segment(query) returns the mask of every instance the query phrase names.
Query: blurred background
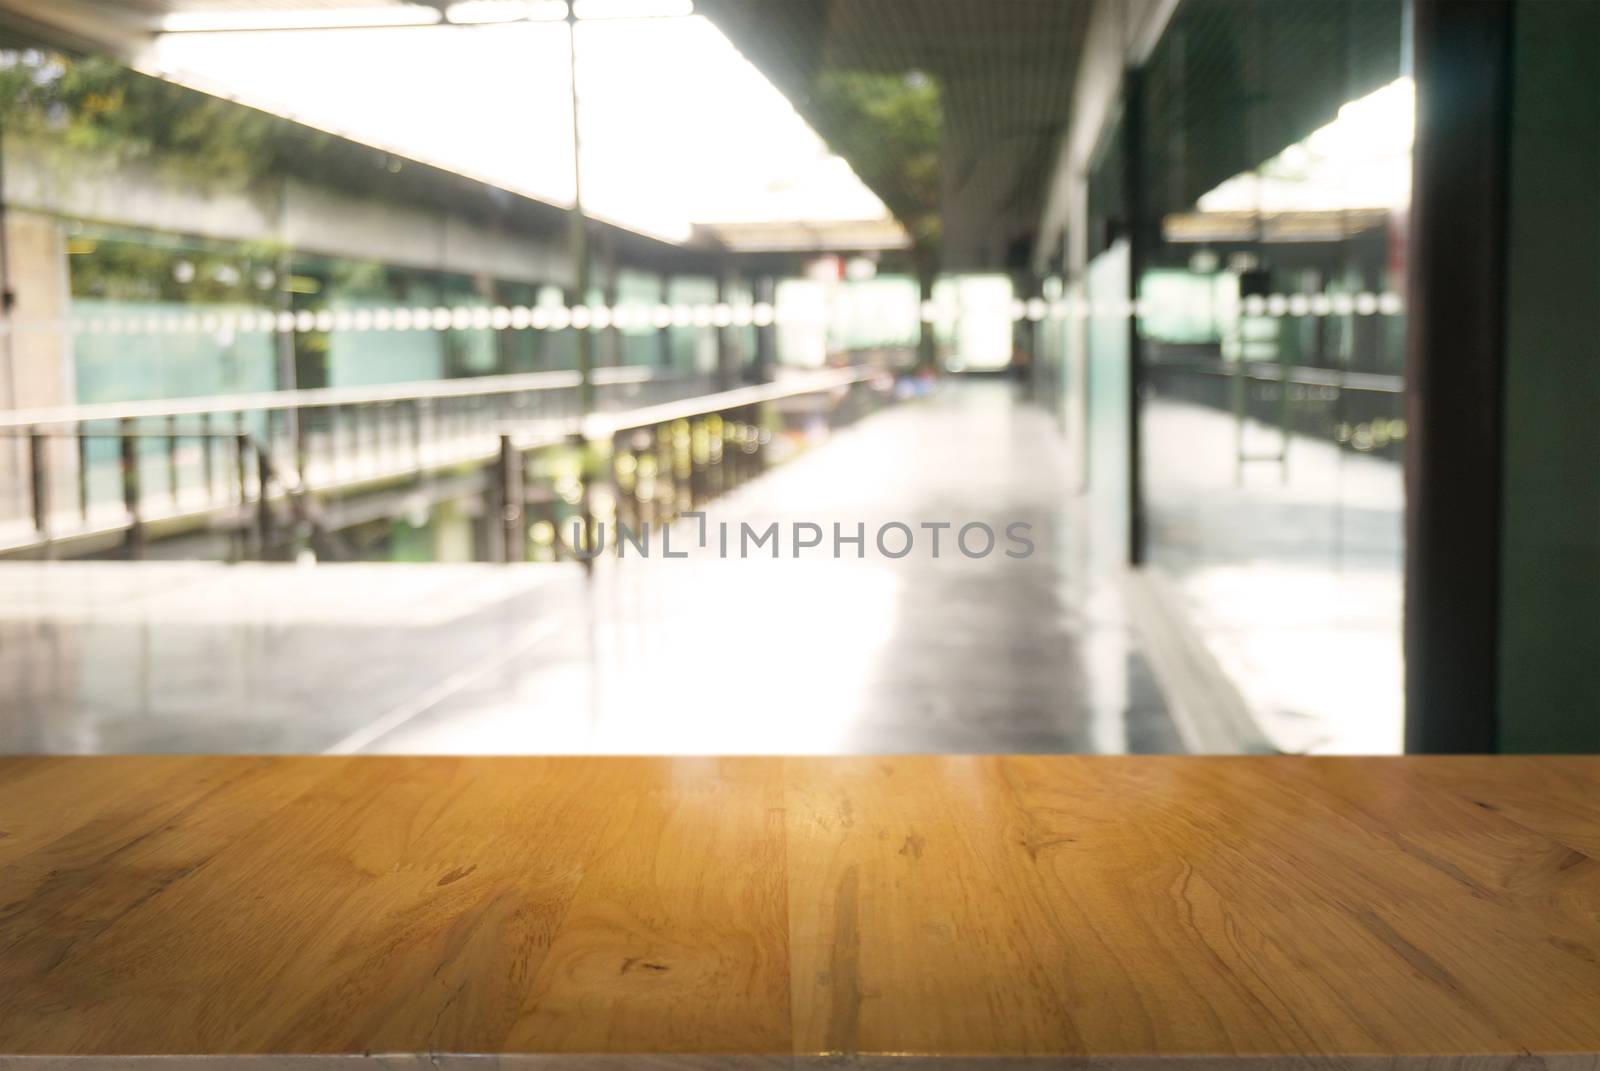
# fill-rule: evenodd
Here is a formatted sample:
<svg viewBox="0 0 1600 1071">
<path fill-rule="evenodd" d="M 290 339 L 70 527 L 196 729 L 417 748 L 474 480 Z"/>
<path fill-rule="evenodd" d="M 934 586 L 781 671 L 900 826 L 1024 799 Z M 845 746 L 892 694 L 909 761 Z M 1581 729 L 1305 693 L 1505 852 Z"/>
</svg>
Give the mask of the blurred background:
<svg viewBox="0 0 1600 1071">
<path fill-rule="evenodd" d="M 1600 424 L 1600 6 L 1577 0 L 215 0 L 2 0 L 0 11 L 0 752 L 1314 752 L 1600 750 Z M 716 531 L 816 523 L 821 547 L 724 555 Z M 954 537 L 968 523 L 1029 525 L 1035 553 L 968 555 Z M 619 525 L 658 532 L 650 551 L 596 545 Z M 904 557 L 885 553 L 872 535 L 898 522 L 917 536 Z"/>
</svg>

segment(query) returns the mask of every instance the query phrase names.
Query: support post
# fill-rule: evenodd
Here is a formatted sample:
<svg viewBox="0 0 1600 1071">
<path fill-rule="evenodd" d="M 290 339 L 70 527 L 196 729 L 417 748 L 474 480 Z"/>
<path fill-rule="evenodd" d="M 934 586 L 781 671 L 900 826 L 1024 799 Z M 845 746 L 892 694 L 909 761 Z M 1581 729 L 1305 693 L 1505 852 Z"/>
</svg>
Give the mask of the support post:
<svg viewBox="0 0 1600 1071">
<path fill-rule="evenodd" d="M 1129 68 L 1124 75 L 1123 178 L 1129 248 L 1127 341 L 1128 370 L 1127 563 L 1133 567 L 1145 563 L 1146 526 L 1142 464 L 1142 428 L 1143 344 L 1137 308 L 1142 273 L 1149 261 L 1156 230 L 1148 212 L 1145 195 L 1147 183 L 1144 144 L 1144 74 L 1139 68 Z"/>
<path fill-rule="evenodd" d="M 256 449 L 256 483 L 257 487 L 256 518 L 256 535 L 259 557 L 263 560 L 267 559 L 273 538 L 274 520 L 269 499 L 269 484 L 272 470 L 270 457 L 266 445 L 259 445 Z"/>
<path fill-rule="evenodd" d="M 668 369 L 673 365 L 673 359 L 671 327 L 667 326 L 658 329 L 657 339 L 658 343 L 658 362 L 661 368 Z M 662 305 L 670 307 L 671 291 L 671 273 L 663 271 L 660 278 L 660 301 Z"/>
<path fill-rule="evenodd" d="M 248 485 L 248 456 L 250 445 L 248 436 L 241 430 L 234 435 L 234 459 L 238 508 L 235 527 L 238 543 L 238 557 L 242 560 L 249 556 L 248 536 L 246 529 L 246 523 L 249 498 Z M 243 428 L 243 414 L 235 414 L 235 423 L 237 428 Z"/>
<path fill-rule="evenodd" d="M 1512 5 L 1506 0 L 1411 0 L 1417 107 L 1408 274 L 1406 520 L 1404 632 L 1407 751 L 1424 753 L 1493 751 L 1497 735 L 1507 221 L 1507 195 Z"/>
<path fill-rule="evenodd" d="M 178 418 L 170 414 L 166 421 L 166 442 L 169 495 L 175 508 L 178 506 L 180 481 L 178 451 L 179 447 Z"/>
<path fill-rule="evenodd" d="M 127 515 L 127 525 L 124 544 L 127 555 L 134 560 L 142 559 L 144 551 L 144 535 L 141 512 L 141 492 L 137 440 L 133 420 L 125 417 L 120 423 L 119 446 L 120 469 L 122 480 L 123 499 Z"/>
<path fill-rule="evenodd" d="M 49 511 L 50 507 L 47 443 L 44 434 L 37 428 L 30 428 L 28 436 L 32 511 L 36 532 L 48 547 L 50 541 Z"/>
<path fill-rule="evenodd" d="M 512 435 L 503 432 L 500 437 L 500 446 L 498 472 L 500 487 L 499 499 L 503 540 L 502 557 L 505 563 L 522 562 L 525 557 L 524 511 L 525 495 L 525 473 L 522 455 L 515 445 Z"/>
<path fill-rule="evenodd" d="M 924 312 L 924 307 L 933 300 L 936 271 L 935 266 L 926 254 L 918 253 L 917 260 L 920 301 L 918 313 L 919 329 L 917 365 L 919 370 L 926 373 L 934 371 L 937 364 L 935 324 Z"/>
<path fill-rule="evenodd" d="M 569 90 L 571 109 L 574 197 L 569 217 L 574 299 L 570 304 L 575 306 L 587 303 L 590 269 L 587 225 L 582 196 L 582 145 L 577 71 L 576 0 L 569 0 L 566 13 L 569 48 Z M 592 461 L 589 443 L 582 425 L 594 409 L 592 376 L 593 354 L 593 334 L 589 328 L 576 330 L 577 370 L 579 374 L 578 397 L 578 426 L 571 441 L 580 452 L 580 478 L 581 497 L 578 507 L 586 544 L 585 551 L 593 546 L 594 526 L 591 493 L 591 484 L 596 475 L 590 471 Z M 593 553 L 582 558 L 586 571 L 592 571 Z"/>
<path fill-rule="evenodd" d="M 577 71 L 576 0 L 569 0 L 566 13 L 569 47 L 569 90 L 571 110 L 574 194 L 569 216 L 569 238 L 573 275 L 573 284 L 568 306 L 576 307 L 588 303 L 590 264 L 587 221 L 582 197 L 582 146 Z M 575 329 L 577 368 L 579 374 L 578 403 L 580 418 L 592 412 L 593 335 L 590 329 Z"/>
<path fill-rule="evenodd" d="M 205 489 L 205 500 L 208 505 L 214 501 L 215 491 L 213 450 L 215 445 L 212 434 L 212 415 L 208 412 L 200 415 L 200 442 L 202 446 L 202 470 Z"/>
<path fill-rule="evenodd" d="M 76 473 L 77 494 L 80 519 L 87 526 L 90 514 L 90 496 L 89 473 L 90 460 L 89 437 L 84 424 L 73 424 L 77 458 Z"/>
<path fill-rule="evenodd" d="M 755 326 L 755 352 L 750 377 L 756 384 L 771 381 L 776 354 L 775 333 L 777 328 L 773 322 Z M 776 285 L 772 275 L 761 275 L 755 285 L 756 302 L 772 306 L 776 304 L 775 292 Z"/>
<path fill-rule="evenodd" d="M 718 325 L 713 327 L 715 340 L 716 362 L 716 389 L 720 391 L 730 390 L 734 386 L 733 351 L 728 327 Z M 719 264 L 715 279 L 715 303 L 720 306 L 727 302 L 728 284 L 726 269 Z"/>
</svg>

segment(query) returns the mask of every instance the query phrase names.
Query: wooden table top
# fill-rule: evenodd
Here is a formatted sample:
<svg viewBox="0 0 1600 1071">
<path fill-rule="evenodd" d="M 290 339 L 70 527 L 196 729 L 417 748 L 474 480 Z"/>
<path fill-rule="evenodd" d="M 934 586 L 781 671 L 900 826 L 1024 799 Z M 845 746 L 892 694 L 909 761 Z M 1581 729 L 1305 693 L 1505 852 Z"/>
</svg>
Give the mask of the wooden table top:
<svg viewBox="0 0 1600 1071">
<path fill-rule="evenodd" d="M 1423 759 L 1004 757 L 694 758 L 228 758 L 221 757 L 0 758 L 0 1055 L 401 1054 L 401 1066 L 449 1065 L 451 1054 L 533 1054 L 497 1062 L 545 1068 L 809 1066 L 812 1062 L 871 1067 L 1600 1067 L 1600 759 L 1468 758 Z"/>
</svg>

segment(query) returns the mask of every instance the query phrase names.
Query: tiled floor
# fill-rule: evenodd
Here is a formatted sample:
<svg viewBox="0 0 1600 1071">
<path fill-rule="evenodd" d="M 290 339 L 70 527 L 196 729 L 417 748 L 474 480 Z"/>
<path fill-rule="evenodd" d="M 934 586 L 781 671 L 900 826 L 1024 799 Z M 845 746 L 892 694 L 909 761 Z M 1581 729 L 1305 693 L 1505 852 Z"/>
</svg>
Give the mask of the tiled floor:
<svg viewBox="0 0 1600 1071">
<path fill-rule="evenodd" d="M 1007 383 L 976 382 L 873 416 L 715 505 L 708 516 L 711 544 L 683 559 L 609 561 L 588 580 L 576 566 L 75 564 L 0 567 L 0 752 L 257 751 L 760 753 L 1179 750 L 1180 742 L 1125 618 L 1115 573 L 1095 561 L 1066 485 L 1059 440 L 1046 413 L 1013 403 Z M 944 534 L 939 558 L 929 553 L 923 522 L 1029 523 L 1036 550 L 1029 558 L 963 557 Z M 719 558 L 714 536 L 721 522 L 783 525 L 783 557 Z M 871 534 L 897 520 L 920 536 L 912 554 L 893 560 L 876 551 Z M 863 557 L 832 557 L 833 523 L 869 533 Z M 825 544 L 793 558 L 787 535 L 796 521 L 822 525 Z"/>
</svg>

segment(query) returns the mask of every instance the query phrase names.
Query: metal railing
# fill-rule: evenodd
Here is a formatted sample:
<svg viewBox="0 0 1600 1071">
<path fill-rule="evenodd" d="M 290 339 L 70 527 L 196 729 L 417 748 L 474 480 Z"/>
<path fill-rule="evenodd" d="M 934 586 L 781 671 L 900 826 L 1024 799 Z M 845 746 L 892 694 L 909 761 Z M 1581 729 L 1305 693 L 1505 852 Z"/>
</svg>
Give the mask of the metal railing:
<svg viewBox="0 0 1600 1071">
<path fill-rule="evenodd" d="M 782 406 L 809 398 L 820 398 L 833 423 L 853 421 L 888 396 L 893 374 L 879 367 L 850 367 L 795 374 L 780 380 L 612 413 L 593 413 L 582 422 L 585 469 L 574 500 L 564 501 L 530 473 L 528 461 L 540 448 L 521 448 L 509 432 L 502 439 L 502 458 L 495 482 L 504 531 L 500 542 L 506 560 L 515 561 L 528 549 L 528 522 L 547 524 L 554 556 L 591 560 L 597 520 L 635 532 L 661 526 L 760 475 L 768 467 L 774 427 L 783 426 Z M 621 544 L 613 540 L 610 549 L 620 553 Z"/>
<path fill-rule="evenodd" d="M 1362 427 L 1383 426 L 1383 442 L 1389 443 L 1389 426 L 1403 424 L 1401 407 L 1405 384 L 1402 375 L 1294 364 L 1286 360 L 1272 361 L 1185 357 L 1151 360 L 1145 367 L 1146 382 L 1154 393 L 1163 394 L 1186 380 L 1191 386 L 1174 391 L 1180 397 L 1230 412 L 1234 421 L 1235 482 L 1242 482 L 1248 463 L 1277 464 L 1280 477 L 1288 482 L 1290 445 L 1296 436 L 1329 437 L 1340 446 L 1362 443 Z M 1275 450 L 1247 449 L 1247 427 L 1253 420 L 1275 428 L 1279 439 Z M 1379 456 L 1395 455 L 1395 450 L 1379 450 Z"/>
<path fill-rule="evenodd" d="M 141 557 L 151 536 L 203 528 L 224 531 L 237 557 L 280 557 L 287 533 L 316 544 L 319 555 L 337 554 L 336 523 L 321 516 L 319 496 L 360 494 L 415 482 L 425 474 L 481 474 L 503 514 L 520 513 L 523 503 L 554 497 L 530 486 L 528 458 L 539 451 L 584 442 L 607 444 L 606 454 L 631 457 L 631 445 L 618 454 L 612 443 L 632 444 L 642 436 L 677 444 L 679 429 L 690 428 L 689 498 L 702 494 L 701 473 L 733 474 L 722 465 L 725 451 L 757 453 L 756 413 L 764 402 L 847 388 L 872 374 L 863 368 L 806 373 L 777 382 L 713 393 L 711 374 L 677 374 L 649 367 L 614 367 L 594 370 L 594 412 L 579 415 L 577 372 L 557 371 L 422 383 L 243 394 L 165 401 L 81 405 L 0 413 L 0 498 L 0 553 L 51 554 L 75 545 L 118 546 L 127 556 Z M 586 513 L 590 486 L 617 483 L 616 471 L 598 475 L 585 469 L 580 513 Z M 522 542 L 508 542 L 501 557 L 520 561 Z"/>
<path fill-rule="evenodd" d="M 0 484 L 0 550 L 26 550 L 121 531 L 137 537 L 148 521 L 168 525 L 180 519 L 227 521 L 239 502 L 237 471 L 264 461 L 287 486 L 303 492 L 341 489 L 494 458 L 498 448 L 498 424 L 515 421 L 523 441 L 560 438 L 578 431 L 577 372 L 556 371 L 421 383 L 240 394 L 173 400 L 94 404 L 0 413 L 0 420 Z M 706 392 L 709 377 L 641 367 L 596 369 L 593 378 L 597 408 L 618 409 Z"/>
</svg>

